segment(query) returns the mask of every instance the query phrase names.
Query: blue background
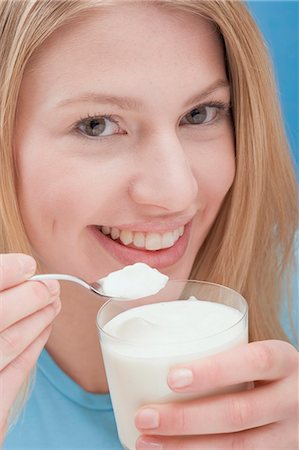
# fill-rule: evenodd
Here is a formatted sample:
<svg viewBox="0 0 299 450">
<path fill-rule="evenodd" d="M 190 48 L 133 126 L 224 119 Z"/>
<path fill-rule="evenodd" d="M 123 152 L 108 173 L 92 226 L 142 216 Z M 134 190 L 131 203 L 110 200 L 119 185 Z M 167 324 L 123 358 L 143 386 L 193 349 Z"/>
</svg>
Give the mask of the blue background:
<svg viewBox="0 0 299 450">
<path fill-rule="evenodd" d="M 272 58 L 278 89 L 279 96 L 281 101 L 286 130 L 295 162 L 297 174 L 297 178 L 299 178 L 298 120 L 298 33 L 299 5 L 297 1 L 249 1 L 246 2 L 249 9 L 263 34 Z"/>
</svg>

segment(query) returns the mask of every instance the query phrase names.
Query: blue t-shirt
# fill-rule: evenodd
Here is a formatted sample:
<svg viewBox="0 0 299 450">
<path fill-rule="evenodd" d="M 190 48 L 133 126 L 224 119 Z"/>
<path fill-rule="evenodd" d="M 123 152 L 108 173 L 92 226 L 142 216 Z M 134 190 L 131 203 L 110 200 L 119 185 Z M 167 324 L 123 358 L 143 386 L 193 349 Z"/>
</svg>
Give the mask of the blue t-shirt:
<svg viewBox="0 0 299 450">
<path fill-rule="evenodd" d="M 112 406 L 109 394 L 93 394 L 86 391 L 76 383 L 59 368 L 48 352 L 44 349 L 39 358 L 37 366 L 36 378 L 32 393 L 14 428 L 8 433 L 4 442 L 3 450 L 21 450 L 25 449 L 36 450 L 48 449 L 55 450 L 73 450 L 77 449 L 86 450 L 123 450 L 118 438 Z"/>
</svg>

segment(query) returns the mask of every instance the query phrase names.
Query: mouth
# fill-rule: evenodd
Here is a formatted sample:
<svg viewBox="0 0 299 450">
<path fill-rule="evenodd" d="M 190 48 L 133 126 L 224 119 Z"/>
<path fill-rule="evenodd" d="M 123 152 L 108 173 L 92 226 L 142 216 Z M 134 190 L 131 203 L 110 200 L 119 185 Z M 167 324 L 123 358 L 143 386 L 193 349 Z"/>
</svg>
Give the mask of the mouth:
<svg viewBox="0 0 299 450">
<path fill-rule="evenodd" d="M 118 243 L 127 247 L 144 250 L 156 251 L 159 250 L 172 247 L 184 233 L 184 225 L 172 231 L 167 231 L 163 233 L 154 233 L 150 232 L 148 233 L 129 231 L 131 230 L 122 230 L 118 228 L 114 227 L 101 226 L 97 226 L 100 232 L 107 236 L 111 239 L 118 242 Z"/>
<path fill-rule="evenodd" d="M 89 227 L 95 238 L 109 254 L 122 263 L 127 264 L 133 264 L 137 262 L 143 262 L 152 267 L 161 268 L 169 266 L 175 263 L 182 257 L 186 250 L 190 234 L 191 222 L 190 222 L 175 229 L 162 232 L 145 232 L 122 229 L 115 227 L 97 225 L 93 225 Z"/>
</svg>

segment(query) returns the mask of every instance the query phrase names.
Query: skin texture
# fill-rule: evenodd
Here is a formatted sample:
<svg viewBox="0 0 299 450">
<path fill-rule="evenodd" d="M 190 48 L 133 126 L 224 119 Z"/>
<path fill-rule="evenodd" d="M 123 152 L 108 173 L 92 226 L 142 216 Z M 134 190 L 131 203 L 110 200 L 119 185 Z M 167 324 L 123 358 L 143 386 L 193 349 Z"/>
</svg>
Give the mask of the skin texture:
<svg viewBox="0 0 299 450">
<path fill-rule="evenodd" d="M 153 229 L 163 223 L 171 228 L 174 220 L 192 219 L 187 248 L 180 260 L 162 270 L 172 278 L 187 278 L 197 252 L 209 230 L 234 179 L 235 169 L 233 130 L 229 116 L 219 113 L 219 120 L 206 125 L 185 124 L 185 115 L 200 103 L 187 101 L 218 79 L 226 80 L 222 47 L 217 35 L 212 27 L 201 19 L 184 13 L 167 13 L 145 5 L 124 5 L 98 12 L 58 31 L 35 55 L 27 69 L 21 88 L 16 126 L 16 154 L 19 173 L 19 200 L 26 231 L 44 272 L 67 272 L 92 281 L 124 265 L 106 251 L 90 232 L 90 224 L 114 226 L 126 223 L 152 224 Z M 224 448 L 295 449 L 297 445 L 296 385 L 298 357 L 293 347 L 279 340 L 249 344 L 189 365 L 192 380 L 187 388 L 174 386 L 174 373 L 169 374 L 168 385 L 175 391 L 191 390 L 202 396 L 212 388 L 249 381 L 254 382 L 255 389 L 173 405 L 145 405 L 136 417 L 136 424 L 142 436 L 137 443 L 137 449 L 207 449 Z M 24 282 L 34 270 L 16 269 L 15 260 L 7 255 L 1 259 L 4 268 L 1 289 L 5 291 L 1 298 L 28 298 L 28 309 L 20 313 L 16 301 L 7 302 L 6 323 L 2 325 L 0 345 L 11 340 L 15 333 L 21 333 L 23 345 L 8 353 L 5 368 L 0 367 L 2 380 L 12 386 L 7 395 L 7 410 L 16 390 L 49 336 L 49 327 L 56 318 L 46 347 L 61 368 L 83 387 L 92 392 L 107 392 L 107 385 L 94 324 L 100 300 L 76 286 L 61 284 L 62 310 L 59 315 L 58 285 L 53 296 L 40 282 Z M 137 98 L 142 104 L 138 111 L 89 101 L 57 108 L 57 103 L 87 90 Z M 114 135 L 101 140 L 85 137 L 74 131 L 74 124 L 86 116 L 110 114 L 119 121 L 119 128 L 111 123 Z M 222 87 L 207 95 L 203 101 L 229 102 L 229 89 Z M 46 305 L 57 300 L 57 309 Z M 1 421 L 1 430 L 5 429 L 5 421 Z M 23 318 L 37 310 L 29 319 Z"/>
<path fill-rule="evenodd" d="M 219 79 L 226 80 L 222 48 L 218 36 L 210 25 L 192 16 L 174 15 L 152 8 L 127 6 L 123 8 L 112 8 L 58 31 L 38 52 L 27 69 L 21 90 L 17 122 L 16 148 L 19 171 L 19 200 L 26 230 L 44 272 L 70 273 L 92 281 L 122 267 L 123 263 L 113 258 L 91 234 L 89 226 L 93 224 L 116 226 L 125 223 L 152 224 L 150 231 L 163 224 L 169 229 L 174 229 L 173 221 L 193 218 L 187 249 L 177 263 L 162 269 L 171 278 L 181 279 L 188 277 L 196 254 L 217 214 L 224 198 L 233 181 L 235 171 L 234 142 L 230 117 L 219 113 L 219 120 L 205 125 L 183 124 L 187 114 L 200 103 L 188 101 Z M 93 324 L 101 301 L 76 286 L 62 284 L 63 310 L 56 322 L 47 347 L 60 365 L 84 387 L 92 391 L 107 391 Z M 81 118 L 98 114 L 110 114 L 118 120 L 121 132 L 101 140 L 85 137 L 71 129 Z M 116 106 L 91 102 L 80 102 L 61 107 L 56 106 L 62 101 L 79 95 L 88 90 L 136 98 L 144 105 L 137 111 L 132 109 L 125 111 Z M 219 101 L 228 103 L 230 99 L 229 87 L 222 87 L 205 98 L 204 102 Z M 81 353 L 89 363 L 83 368 L 80 362 Z M 113 123 L 108 125 L 115 134 L 119 130 Z"/>
<path fill-rule="evenodd" d="M 147 8 L 126 6 L 91 18 L 77 25 L 75 34 L 73 25 L 57 33 L 35 58 L 27 71 L 21 91 L 17 133 L 17 150 L 20 175 L 19 198 L 26 229 L 35 250 L 45 269 L 71 272 L 92 281 L 123 266 L 103 250 L 91 235 L 87 227 L 93 224 L 116 226 L 125 223 L 153 223 L 152 230 L 159 223 L 186 217 L 194 219 L 187 252 L 175 267 L 166 267 L 163 272 L 175 278 L 186 277 L 190 272 L 195 256 L 217 213 L 224 197 L 233 182 L 235 166 L 232 127 L 228 117 L 216 124 L 197 127 L 193 125 L 179 126 L 180 118 L 198 105 L 194 102 L 185 106 L 186 101 L 217 80 L 226 78 L 221 45 L 213 31 L 208 25 L 190 16 L 188 23 L 151 8 L 152 22 L 144 29 Z M 120 128 L 127 133 L 107 137 L 102 141 L 89 139 L 70 131 L 73 123 L 88 115 L 111 114 L 119 120 Z M 55 106 L 63 99 L 76 96 L 88 90 L 138 98 L 145 105 L 138 111 L 123 111 L 113 106 L 87 102 L 60 107 Z M 229 88 L 221 88 L 207 99 L 229 102 Z"/>
</svg>

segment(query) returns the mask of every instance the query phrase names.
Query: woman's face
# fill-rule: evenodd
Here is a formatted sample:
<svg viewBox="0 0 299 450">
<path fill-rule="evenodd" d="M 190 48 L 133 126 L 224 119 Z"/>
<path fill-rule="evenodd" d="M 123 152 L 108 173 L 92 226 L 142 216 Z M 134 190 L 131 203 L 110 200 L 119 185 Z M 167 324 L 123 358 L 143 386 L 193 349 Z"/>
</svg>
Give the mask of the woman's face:
<svg viewBox="0 0 299 450">
<path fill-rule="evenodd" d="M 164 11 L 152 5 L 123 4 L 95 11 L 56 32 L 37 52 L 27 68 L 21 88 L 16 125 L 16 145 L 19 180 L 18 188 L 21 211 L 28 236 L 44 271 L 71 273 L 92 281 L 126 265 L 141 261 L 159 269 L 173 278 L 187 278 L 196 255 L 206 236 L 233 181 L 234 175 L 234 140 L 229 111 L 230 94 L 226 75 L 222 45 L 216 32 L 206 21 L 189 13 Z"/>
</svg>

